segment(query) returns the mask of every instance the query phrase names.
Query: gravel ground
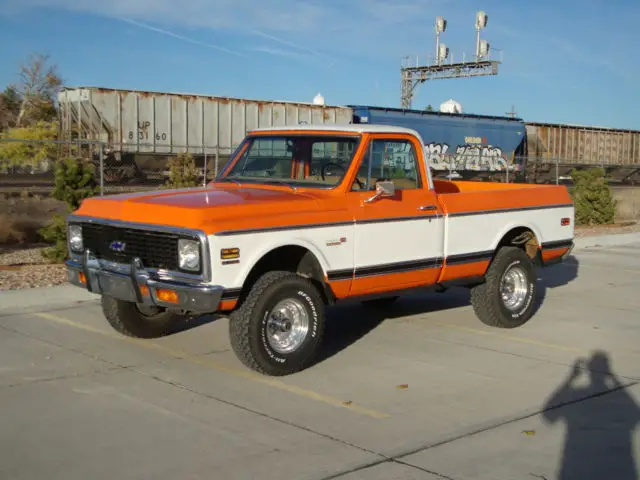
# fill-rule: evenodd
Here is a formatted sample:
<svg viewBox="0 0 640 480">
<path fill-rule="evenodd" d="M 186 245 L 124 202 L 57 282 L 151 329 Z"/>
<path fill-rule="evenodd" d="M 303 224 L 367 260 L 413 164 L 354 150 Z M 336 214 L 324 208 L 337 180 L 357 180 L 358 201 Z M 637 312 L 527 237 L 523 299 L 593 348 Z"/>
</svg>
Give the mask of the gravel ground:
<svg viewBox="0 0 640 480">
<path fill-rule="evenodd" d="M 67 280 L 64 266 L 60 264 L 47 264 L 40 253 L 42 246 L 33 248 L 13 249 L 4 249 L 0 246 L 0 291 L 7 290 L 52 286 L 64 284 Z M 575 237 L 604 234 L 640 232 L 640 223 L 630 225 L 616 226 L 582 227 L 576 229 Z"/>
<path fill-rule="evenodd" d="M 4 249 L 0 248 L 0 291 L 7 290 L 54 286 L 63 284 L 67 281 L 64 265 L 60 264 L 47 264 L 45 259 L 41 255 L 41 246 L 33 248 L 17 249 Z"/>
</svg>

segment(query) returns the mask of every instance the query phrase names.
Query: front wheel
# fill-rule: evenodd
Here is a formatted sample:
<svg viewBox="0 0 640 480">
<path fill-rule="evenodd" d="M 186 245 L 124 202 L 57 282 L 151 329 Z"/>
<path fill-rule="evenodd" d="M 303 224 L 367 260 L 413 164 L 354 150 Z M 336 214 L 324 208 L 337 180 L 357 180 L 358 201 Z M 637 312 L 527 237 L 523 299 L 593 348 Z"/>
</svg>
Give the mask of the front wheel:
<svg viewBox="0 0 640 480">
<path fill-rule="evenodd" d="M 157 338 L 170 334 L 177 325 L 185 320 L 185 316 L 173 312 L 165 308 L 148 306 L 120 300 L 106 296 L 102 296 L 101 303 L 103 313 L 110 325 L 117 331 L 122 334 L 130 337 L 145 338 Z"/>
<path fill-rule="evenodd" d="M 311 281 L 294 273 L 282 271 L 264 273 L 253 286 L 241 306 L 231 313 L 229 320 L 229 331 L 231 345 L 236 355 L 245 366 L 261 373 L 274 376 L 288 375 L 304 369 L 310 364 L 319 349 L 325 326 L 324 303 L 318 290 Z"/>
<path fill-rule="evenodd" d="M 535 306 L 536 286 L 536 276 L 533 262 L 521 248 L 513 247 L 503 247 L 497 253 L 485 276 L 485 282 L 476 286 L 471 289 L 471 300 L 475 314 L 486 325 L 502 328 L 513 328 L 521 326 L 529 320 L 533 314 Z"/>
</svg>

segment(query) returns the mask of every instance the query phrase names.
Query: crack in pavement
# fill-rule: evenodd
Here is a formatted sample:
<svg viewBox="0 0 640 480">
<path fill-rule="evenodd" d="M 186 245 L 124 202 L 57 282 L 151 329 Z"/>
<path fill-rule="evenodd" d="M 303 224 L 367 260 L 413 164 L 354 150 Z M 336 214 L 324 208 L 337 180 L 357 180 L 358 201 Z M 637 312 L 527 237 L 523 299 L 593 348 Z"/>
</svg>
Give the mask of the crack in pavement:
<svg viewBox="0 0 640 480">
<path fill-rule="evenodd" d="M 76 301 L 71 307 L 67 304 L 63 306 L 53 307 L 42 305 L 32 309 L 26 309 L 22 308 L 18 309 L 7 308 L 0 310 L 0 318 L 7 318 L 25 316 L 34 315 L 40 313 L 60 312 L 79 309 L 88 305 L 94 305 L 99 306 L 99 303 L 95 300 L 83 300 L 81 301 Z M 7 311 L 10 313 L 2 313 Z"/>
<path fill-rule="evenodd" d="M 74 373 L 50 377 L 39 378 L 31 380 L 27 380 L 15 383 L 0 385 L 0 389 L 18 388 L 20 387 L 57 381 L 62 381 L 70 379 L 80 379 L 96 375 L 107 374 L 122 370 L 126 370 L 130 368 L 126 366 L 119 367 L 115 366 L 110 368 L 90 370 L 91 371 L 80 373 Z"/>
<path fill-rule="evenodd" d="M 171 359 L 164 358 L 158 361 L 154 361 L 147 365 L 124 365 L 101 357 L 97 355 L 89 354 L 81 350 L 75 349 L 62 344 L 41 338 L 32 334 L 26 333 L 4 325 L 0 325 L 0 329 L 4 330 L 40 343 L 58 348 L 62 351 L 68 353 L 73 353 L 89 359 L 103 363 L 111 367 L 109 368 L 92 370 L 88 372 L 67 374 L 54 377 L 45 378 L 0 386 L 0 389 L 5 388 L 15 388 L 32 384 L 48 382 L 58 380 L 64 380 L 72 378 L 81 378 L 90 377 L 94 375 L 106 374 L 116 372 L 121 370 L 126 371 L 130 371 L 134 368 L 139 368 L 145 366 L 162 364 L 170 361 Z"/>
<path fill-rule="evenodd" d="M 353 473 L 371 468 L 387 462 L 391 462 L 398 463 L 440 476 L 442 478 L 450 480 L 454 479 L 435 472 L 431 472 L 423 468 L 401 460 L 401 459 L 461 440 L 483 433 L 495 430 L 527 419 L 532 418 L 545 412 L 551 411 L 568 406 L 587 402 L 591 400 L 633 387 L 640 384 L 637 380 L 620 386 L 580 398 L 560 403 L 549 408 L 540 410 L 524 415 L 519 416 L 481 428 L 434 443 L 429 444 L 393 455 L 384 460 L 368 463 L 356 468 L 321 479 L 324 480 L 332 480 Z"/>
</svg>

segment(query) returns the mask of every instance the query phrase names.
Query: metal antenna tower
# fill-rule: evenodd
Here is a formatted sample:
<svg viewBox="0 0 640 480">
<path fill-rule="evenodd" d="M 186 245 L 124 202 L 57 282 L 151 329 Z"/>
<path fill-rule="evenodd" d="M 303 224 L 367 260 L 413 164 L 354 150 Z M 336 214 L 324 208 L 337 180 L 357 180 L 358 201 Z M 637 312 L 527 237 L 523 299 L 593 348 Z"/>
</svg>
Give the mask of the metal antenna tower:
<svg viewBox="0 0 640 480">
<path fill-rule="evenodd" d="M 480 33 L 487 25 L 488 17 L 483 10 L 476 13 L 476 38 L 475 61 L 465 62 L 463 53 L 462 62 L 454 63 L 452 56 L 449 64 L 444 62 L 449 56 L 449 48 L 440 41 L 440 34 L 446 30 L 447 22 L 442 16 L 436 18 L 435 26 L 436 36 L 436 53 L 434 62 L 429 65 L 420 66 L 417 58 L 414 66 L 407 56 L 401 66 L 401 107 L 410 110 L 415 92 L 418 86 L 428 80 L 496 75 L 498 74 L 498 67 L 501 61 L 493 60 L 489 58 L 491 48 L 488 42 L 480 39 Z"/>
<path fill-rule="evenodd" d="M 515 107 L 513 104 L 510 112 L 506 112 L 505 115 L 512 117 L 510 118 L 515 118 L 517 116 L 517 112 L 515 111 Z"/>
</svg>

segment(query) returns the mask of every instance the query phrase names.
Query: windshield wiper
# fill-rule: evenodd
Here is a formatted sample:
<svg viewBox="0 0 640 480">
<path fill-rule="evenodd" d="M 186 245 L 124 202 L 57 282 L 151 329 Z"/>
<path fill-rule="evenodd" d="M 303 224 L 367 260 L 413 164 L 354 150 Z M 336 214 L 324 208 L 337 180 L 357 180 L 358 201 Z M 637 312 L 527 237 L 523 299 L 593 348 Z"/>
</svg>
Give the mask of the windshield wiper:
<svg viewBox="0 0 640 480">
<path fill-rule="evenodd" d="M 289 186 L 295 193 L 296 191 L 296 187 L 285 181 L 281 179 L 268 179 L 264 182 L 267 183 L 276 183 L 276 184 Z"/>
<path fill-rule="evenodd" d="M 241 185 L 240 181 L 232 177 L 228 177 L 228 176 L 216 180 L 216 182 L 232 181 L 238 184 L 239 185 Z"/>
</svg>

